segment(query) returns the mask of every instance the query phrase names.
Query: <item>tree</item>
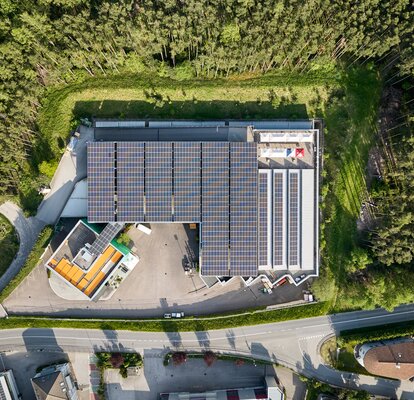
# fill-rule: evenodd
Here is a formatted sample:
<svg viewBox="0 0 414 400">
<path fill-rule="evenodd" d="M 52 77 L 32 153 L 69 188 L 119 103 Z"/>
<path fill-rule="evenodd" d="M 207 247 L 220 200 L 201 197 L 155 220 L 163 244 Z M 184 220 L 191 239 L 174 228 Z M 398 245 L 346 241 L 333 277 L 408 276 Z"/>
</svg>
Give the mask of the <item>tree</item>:
<svg viewBox="0 0 414 400">
<path fill-rule="evenodd" d="M 174 364 L 175 365 L 177 366 L 186 363 L 187 359 L 187 354 L 184 352 L 174 352 L 172 355 L 172 360 Z"/>
<path fill-rule="evenodd" d="M 215 353 L 211 351 L 205 351 L 204 354 L 203 358 L 208 367 L 210 367 L 217 359 L 217 357 Z"/>
</svg>

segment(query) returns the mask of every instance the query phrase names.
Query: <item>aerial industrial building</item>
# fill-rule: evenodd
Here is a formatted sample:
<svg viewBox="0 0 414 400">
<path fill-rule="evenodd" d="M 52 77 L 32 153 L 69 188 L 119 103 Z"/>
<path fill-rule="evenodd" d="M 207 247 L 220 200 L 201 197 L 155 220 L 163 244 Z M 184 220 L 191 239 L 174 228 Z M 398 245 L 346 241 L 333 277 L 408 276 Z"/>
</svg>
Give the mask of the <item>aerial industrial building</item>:
<svg viewBox="0 0 414 400">
<path fill-rule="evenodd" d="M 319 132 L 314 121 L 287 122 L 283 121 L 95 121 L 95 141 L 88 144 L 88 221 L 98 223 L 198 223 L 200 227 L 200 257 L 201 275 L 228 277 L 236 276 L 255 277 L 263 271 L 272 271 L 279 277 L 287 275 L 295 277 L 297 282 L 318 274 L 318 216 Z"/>
</svg>

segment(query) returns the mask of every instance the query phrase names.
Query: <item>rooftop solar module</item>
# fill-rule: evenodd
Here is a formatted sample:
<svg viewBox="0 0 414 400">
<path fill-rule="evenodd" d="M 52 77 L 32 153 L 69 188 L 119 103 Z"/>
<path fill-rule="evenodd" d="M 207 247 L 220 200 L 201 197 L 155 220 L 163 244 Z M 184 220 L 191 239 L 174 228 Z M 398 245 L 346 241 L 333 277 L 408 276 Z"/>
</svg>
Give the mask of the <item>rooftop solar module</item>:
<svg viewBox="0 0 414 400">
<path fill-rule="evenodd" d="M 272 266 L 271 255 L 271 216 L 272 212 L 271 207 L 271 170 L 259 170 L 258 187 L 258 220 L 259 224 L 258 233 L 258 261 L 259 267 L 268 268 Z"/>
<path fill-rule="evenodd" d="M 202 233 L 201 237 L 202 241 L 202 274 L 207 275 L 229 276 L 229 268 L 229 143 L 223 143 L 213 142 L 211 143 L 202 143 Z"/>
<path fill-rule="evenodd" d="M 273 264 L 275 268 L 286 268 L 286 251 L 285 228 L 285 209 L 286 171 L 280 170 L 274 170 L 273 177 Z"/>
<path fill-rule="evenodd" d="M 120 232 L 124 225 L 123 223 L 109 223 L 99 235 L 93 243 L 89 249 L 90 253 L 96 256 L 102 253 L 106 248 L 114 237 Z"/>
<path fill-rule="evenodd" d="M 257 188 L 258 172 L 257 149 L 256 144 L 251 142 L 230 143 L 230 250 L 230 271 L 231 275 L 239 275 L 247 277 L 257 275 Z"/>
<path fill-rule="evenodd" d="M 90 222 L 110 222 L 115 220 L 115 209 L 114 196 L 115 192 L 114 153 L 115 144 L 112 142 L 105 143 L 89 142 L 87 148 L 88 158 L 87 156 L 88 180 L 88 218 Z"/>
<path fill-rule="evenodd" d="M 117 144 L 116 158 L 117 160 L 117 220 L 127 222 L 140 222 L 144 221 L 144 142 L 121 142 Z"/>
<path fill-rule="evenodd" d="M 299 194 L 299 175 L 298 171 L 294 171 L 290 170 L 289 173 L 289 232 L 288 236 L 289 240 L 289 267 L 294 267 L 298 266 L 299 262 Z"/>
<path fill-rule="evenodd" d="M 152 222 L 165 222 L 172 221 L 172 143 L 168 142 L 145 142 L 145 185 L 146 205 L 145 220 Z"/>
<path fill-rule="evenodd" d="M 196 142 L 176 142 L 174 145 L 174 177 L 173 181 L 174 185 L 174 220 L 182 222 L 200 222 L 200 215 L 201 209 L 200 205 L 201 199 L 200 197 L 201 193 L 201 144 Z"/>
</svg>

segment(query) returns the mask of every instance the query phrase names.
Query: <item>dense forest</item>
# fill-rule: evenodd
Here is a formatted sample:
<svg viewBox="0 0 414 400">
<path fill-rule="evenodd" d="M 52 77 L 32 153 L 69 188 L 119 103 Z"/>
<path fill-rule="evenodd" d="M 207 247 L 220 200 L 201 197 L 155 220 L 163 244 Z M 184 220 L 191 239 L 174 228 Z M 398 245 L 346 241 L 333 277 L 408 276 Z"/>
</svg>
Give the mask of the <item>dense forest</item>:
<svg viewBox="0 0 414 400">
<path fill-rule="evenodd" d="M 413 71 L 413 28 L 412 7 L 409 0 L 383 0 L 345 1 L 315 0 L 303 2 L 298 0 L 243 0 L 187 0 L 143 1 L 133 0 L 119 1 L 97 0 L 0 0 L 0 122 L 1 192 L 14 194 L 23 183 L 22 178 L 38 157 L 45 157 L 43 147 L 40 155 L 32 152 L 33 146 L 43 139 L 36 125 L 36 117 L 47 87 L 80 80 L 87 76 L 116 74 L 124 71 L 138 72 L 162 62 L 175 67 L 183 74 L 190 72 L 200 77 L 214 77 L 245 72 L 266 72 L 276 68 L 304 72 L 313 67 L 323 68 L 342 59 L 351 64 L 381 58 L 391 65 L 398 65 L 402 74 Z"/>
<path fill-rule="evenodd" d="M 139 75 L 156 71 L 161 77 L 164 71 L 173 71 L 176 79 L 208 79 L 269 74 L 281 72 L 298 76 L 317 71 L 322 72 L 368 65 L 380 76 L 383 86 L 398 85 L 406 91 L 402 96 L 407 105 L 410 101 L 408 96 L 413 84 L 414 64 L 414 6 L 410 0 L 366 0 L 362 1 L 316 0 L 121 0 L 0 0 L 0 195 L 16 196 L 38 185 L 39 167 L 42 161 L 57 160 L 39 125 L 37 118 L 47 96 L 53 89 L 95 78 L 109 78 L 125 74 Z M 369 185 L 367 199 L 372 223 L 361 230 L 358 243 L 347 246 L 347 259 L 338 275 L 333 265 L 338 254 L 331 254 L 331 261 L 325 261 L 322 277 L 314 290 L 323 299 L 333 300 L 340 286 L 344 296 L 350 301 L 343 308 L 371 307 L 382 303 L 390 307 L 411 298 L 404 286 L 408 276 L 414 281 L 413 261 L 414 201 L 413 185 L 414 147 L 409 132 L 405 131 L 393 141 L 387 141 L 387 135 L 382 136 L 383 174 Z M 343 112 L 344 127 L 353 107 L 341 104 L 344 98 L 338 93 L 328 101 Z M 340 172 L 330 167 L 327 153 L 326 203 L 332 202 L 329 185 Z M 324 210 L 324 224 L 335 220 L 335 206 Z M 412 111 L 404 109 L 395 118 L 397 126 Z M 397 297 L 386 291 L 391 279 L 396 284 L 392 291 L 400 293 Z M 329 260 L 327 249 L 321 252 L 324 260 Z M 326 235 L 323 240 L 330 241 L 337 239 Z M 63 149 L 66 143 L 62 140 L 58 145 Z"/>
</svg>

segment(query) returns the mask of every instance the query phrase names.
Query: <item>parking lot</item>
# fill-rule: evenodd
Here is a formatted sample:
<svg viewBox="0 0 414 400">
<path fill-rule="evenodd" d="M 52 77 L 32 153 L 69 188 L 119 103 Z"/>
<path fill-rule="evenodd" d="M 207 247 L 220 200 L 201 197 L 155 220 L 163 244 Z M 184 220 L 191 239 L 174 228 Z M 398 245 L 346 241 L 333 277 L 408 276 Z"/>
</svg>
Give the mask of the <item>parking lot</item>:
<svg viewBox="0 0 414 400">
<path fill-rule="evenodd" d="M 130 246 L 140 258 L 139 263 L 110 299 L 97 302 L 64 300 L 56 295 L 50 287 L 44 266 L 39 264 L 3 304 L 7 312 L 13 314 L 26 313 L 53 315 L 89 317 L 148 317 L 161 316 L 165 313 L 181 311 L 188 315 L 200 315 L 237 310 L 260 306 L 280 304 L 301 299 L 303 287 L 298 288 L 293 285 L 285 285 L 275 289 L 271 295 L 262 292 L 262 283 L 246 287 L 239 278 L 234 278 L 225 285 L 217 284 L 208 289 L 198 274 L 185 275 L 183 260 L 192 251 L 197 259 L 198 253 L 197 232 L 182 224 L 152 224 L 150 236 L 133 227 L 128 233 L 131 240 Z"/>
<path fill-rule="evenodd" d="M 190 392 L 200 392 L 208 390 L 261 386 L 266 373 L 274 373 L 272 366 L 255 366 L 248 364 L 238 366 L 233 362 L 217 361 L 209 368 L 202 359 L 189 359 L 185 364 L 177 366 L 171 365 L 165 367 L 159 352 L 149 350 L 144 353 L 144 372 L 140 376 L 122 379 L 117 371 L 107 371 L 105 377 L 107 392 L 107 399 L 112 400 L 116 399 L 131 400 L 137 399 L 144 400 L 157 400 L 160 393 L 181 391 Z"/>
<path fill-rule="evenodd" d="M 68 354 L 60 352 L 8 352 L 6 353 L 1 353 L 2 368 L 12 369 L 18 388 L 24 400 L 36 400 L 30 379 L 34 377 L 38 368 L 57 363 L 70 361 L 80 390 L 78 393 L 80 400 L 89 400 L 89 376 L 88 359 L 89 355 L 86 353 L 72 353 Z"/>
</svg>

